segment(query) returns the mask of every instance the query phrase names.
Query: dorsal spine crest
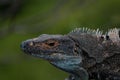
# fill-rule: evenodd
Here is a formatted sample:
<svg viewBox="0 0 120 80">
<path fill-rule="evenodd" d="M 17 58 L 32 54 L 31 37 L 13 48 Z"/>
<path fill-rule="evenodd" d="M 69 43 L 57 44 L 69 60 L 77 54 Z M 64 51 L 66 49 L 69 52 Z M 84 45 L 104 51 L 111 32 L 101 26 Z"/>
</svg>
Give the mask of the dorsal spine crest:
<svg viewBox="0 0 120 80">
<path fill-rule="evenodd" d="M 94 35 L 98 37 L 102 36 L 103 32 L 98 29 L 94 30 L 96 29 L 83 28 L 85 27 L 81 28 L 76 28 L 69 33 L 70 34 L 83 34 L 81 33 L 86 34 Z"/>
<path fill-rule="evenodd" d="M 101 38 L 101 37 L 105 40 L 112 40 L 114 42 L 120 42 L 120 29 L 115 28 L 111 29 L 107 32 L 104 34 L 103 35 L 103 31 L 101 31 L 98 29 L 94 30 L 96 29 L 83 28 L 85 27 L 81 28 L 76 28 L 69 33 L 70 34 L 78 34 L 76 35 L 83 34 L 88 34 L 98 37 L 96 38 Z"/>
</svg>

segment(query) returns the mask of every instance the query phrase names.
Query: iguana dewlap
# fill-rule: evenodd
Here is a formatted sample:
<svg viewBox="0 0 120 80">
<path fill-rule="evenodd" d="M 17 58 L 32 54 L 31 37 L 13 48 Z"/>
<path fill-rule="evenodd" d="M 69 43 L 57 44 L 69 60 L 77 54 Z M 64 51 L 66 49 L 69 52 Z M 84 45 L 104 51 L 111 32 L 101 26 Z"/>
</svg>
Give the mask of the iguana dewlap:
<svg viewBox="0 0 120 80">
<path fill-rule="evenodd" d="M 98 30 L 93 30 L 85 28 L 76 28 L 76 29 L 69 33 L 65 35 L 53 35 L 43 34 L 36 38 L 25 40 L 27 41 L 22 42 L 21 47 L 24 52 L 30 55 L 47 60 L 48 61 L 53 65 L 60 69 L 65 71 L 71 74 L 71 76 L 66 80 L 92 80 L 90 79 L 99 80 L 120 80 L 120 29 L 116 29 L 116 28 L 110 30 L 104 34 L 100 31 L 97 29 Z"/>
</svg>

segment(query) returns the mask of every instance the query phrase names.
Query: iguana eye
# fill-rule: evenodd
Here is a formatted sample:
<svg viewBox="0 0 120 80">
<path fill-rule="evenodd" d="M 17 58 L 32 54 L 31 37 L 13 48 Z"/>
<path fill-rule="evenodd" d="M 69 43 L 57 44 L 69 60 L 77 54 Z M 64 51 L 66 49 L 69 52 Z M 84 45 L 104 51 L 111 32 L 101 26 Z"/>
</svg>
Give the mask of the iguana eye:
<svg viewBox="0 0 120 80">
<path fill-rule="evenodd" d="M 53 42 L 49 43 L 46 43 L 50 46 L 54 46 L 56 44 Z"/>
<path fill-rule="evenodd" d="M 59 44 L 58 41 L 50 40 L 45 44 L 51 47 L 57 46 Z"/>
</svg>

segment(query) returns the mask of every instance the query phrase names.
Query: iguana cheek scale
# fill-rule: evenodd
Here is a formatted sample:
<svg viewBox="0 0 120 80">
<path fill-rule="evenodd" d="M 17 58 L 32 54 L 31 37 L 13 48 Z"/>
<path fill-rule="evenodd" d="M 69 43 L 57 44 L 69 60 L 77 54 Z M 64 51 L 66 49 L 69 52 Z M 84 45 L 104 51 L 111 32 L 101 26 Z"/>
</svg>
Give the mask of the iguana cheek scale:
<svg viewBox="0 0 120 80">
<path fill-rule="evenodd" d="M 22 42 L 21 45 L 22 50 L 27 54 L 40 58 L 44 59 L 48 61 L 53 65 L 58 68 L 71 74 L 69 78 L 66 79 L 69 80 L 88 80 L 92 79 L 99 80 L 120 80 L 120 29 L 116 29 L 116 28 L 110 30 L 104 34 L 98 29 L 97 30 L 93 30 L 85 28 L 76 28 L 76 29 L 65 35 L 58 35 L 60 34 L 53 35 L 43 34 L 36 38 L 30 39 L 27 40 Z"/>
</svg>

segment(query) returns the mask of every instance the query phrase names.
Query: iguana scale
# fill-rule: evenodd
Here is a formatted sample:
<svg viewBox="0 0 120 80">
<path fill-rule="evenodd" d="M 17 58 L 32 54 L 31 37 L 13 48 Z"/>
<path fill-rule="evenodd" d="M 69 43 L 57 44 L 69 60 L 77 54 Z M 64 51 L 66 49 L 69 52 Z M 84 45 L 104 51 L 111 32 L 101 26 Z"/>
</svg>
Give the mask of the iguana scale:
<svg viewBox="0 0 120 80">
<path fill-rule="evenodd" d="M 86 28 L 76 28 L 76 29 L 65 35 L 58 35 L 60 34 L 53 35 L 43 34 L 36 38 L 25 40 L 27 41 L 22 42 L 21 47 L 24 52 L 30 55 L 44 59 L 48 61 L 53 65 L 58 68 L 69 73 L 70 73 L 70 77 L 65 80 L 120 80 L 120 29 L 116 29 L 116 28 L 110 30 L 104 34 L 102 33 L 103 32 L 98 30 L 100 29 L 94 30 Z"/>
</svg>

